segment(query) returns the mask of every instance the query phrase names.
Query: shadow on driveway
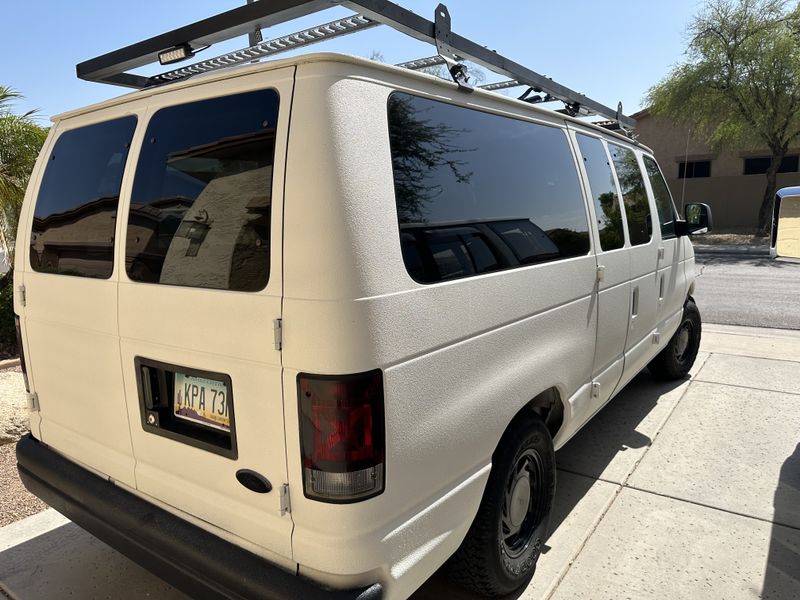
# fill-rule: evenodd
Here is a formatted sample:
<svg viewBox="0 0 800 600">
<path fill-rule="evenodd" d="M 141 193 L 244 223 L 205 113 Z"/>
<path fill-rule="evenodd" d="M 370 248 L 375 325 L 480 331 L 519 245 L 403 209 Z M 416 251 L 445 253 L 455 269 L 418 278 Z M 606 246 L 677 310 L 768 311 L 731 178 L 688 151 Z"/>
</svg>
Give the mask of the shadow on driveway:
<svg viewBox="0 0 800 600">
<path fill-rule="evenodd" d="M 798 545 L 800 524 L 800 444 L 798 444 L 794 452 L 784 463 L 781 469 L 779 479 L 774 498 L 774 513 L 770 544 L 762 596 L 766 600 L 795 599 L 797 591 L 800 587 L 800 545 Z"/>
<path fill-rule="evenodd" d="M 639 432 L 637 428 L 653 411 L 664 396 L 689 380 L 658 383 L 646 372 L 637 376 L 618 396 L 613 399 L 573 438 L 556 454 L 556 462 L 560 469 L 581 476 L 569 478 L 569 485 L 558 485 L 550 525 L 551 533 L 556 530 L 600 477 L 606 473 L 610 464 L 622 453 L 630 452 L 649 446 L 652 442 L 650 437 Z M 451 582 L 440 569 L 412 596 L 412 600 L 438 600 L 445 598 L 456 600 L 478 600 L 482 597 L 467 592 Z M 526 593 L 524 588 L 509 596 L 505 600 L 514 600 Z M 630 469 L 634 466 L 636 459 L 631 459 Z"/>
</svg>

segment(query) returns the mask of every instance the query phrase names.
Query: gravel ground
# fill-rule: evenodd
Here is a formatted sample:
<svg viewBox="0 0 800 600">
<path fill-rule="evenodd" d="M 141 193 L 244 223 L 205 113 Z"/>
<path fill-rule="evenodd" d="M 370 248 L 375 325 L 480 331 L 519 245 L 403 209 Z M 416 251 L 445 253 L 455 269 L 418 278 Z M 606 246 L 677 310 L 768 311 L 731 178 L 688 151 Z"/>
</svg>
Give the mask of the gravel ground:
<svg viewBox="0 0 800 600">
<path fill-rule="evenodd" d="M 24 386 L 20 367 L 0 371 L 0 445 L 14 442 L 29 429 L 27 407 Z"/>
<path fill-rule="evenodd" d="M 0 527 L 44 510 L 48 506 L 25 490 L 17 475 L 14 443 L 28 430 L 28 415 L 23 382 L 20 367 L 0 371 Z"/>
<path fill-rule="evenodd" d="M 47 509 L 47 505 L 36 497 L 25 490 L 17 474 L 14 444 L 6 444 L 0 447 L 0 527 Z"/>
</svg>

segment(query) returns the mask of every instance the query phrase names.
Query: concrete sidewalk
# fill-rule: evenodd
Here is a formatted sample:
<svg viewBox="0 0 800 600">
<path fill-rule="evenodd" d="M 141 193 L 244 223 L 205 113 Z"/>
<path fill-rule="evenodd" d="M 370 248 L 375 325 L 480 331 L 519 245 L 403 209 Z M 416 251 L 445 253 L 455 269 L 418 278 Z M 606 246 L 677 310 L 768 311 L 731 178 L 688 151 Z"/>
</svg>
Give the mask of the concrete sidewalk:
<svg viewBox="0 0 800 600">
<path fill-rule="evenodd" d="M 702 349 L 690 381 L 657 384 L 647 374 L 638 377 L 558 453 L 559 479 L 551 536 L 533 581 L 521 595 L 523 599 L 619 598 L 800 599 L 800 332 L 705 325 Z M 0 589 L 20 600 L 65 598 L 181 598 L 185 597 L 50 510 L 0 529 Z M 472 598 L 436 574 L 415 594 L 414 599 Z"/>
</svg>

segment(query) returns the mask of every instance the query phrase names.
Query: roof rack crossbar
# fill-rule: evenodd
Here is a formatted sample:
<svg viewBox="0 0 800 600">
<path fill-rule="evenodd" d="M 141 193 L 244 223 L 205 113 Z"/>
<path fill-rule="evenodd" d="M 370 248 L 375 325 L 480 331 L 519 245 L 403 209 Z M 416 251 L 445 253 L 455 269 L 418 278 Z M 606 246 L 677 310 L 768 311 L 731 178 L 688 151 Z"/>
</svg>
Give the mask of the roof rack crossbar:
<svg viewBox="0 0 800 600">
<path fill-rule="evenodd" d="M 517 63 L 456 33 L 451 32 L 448 39 L 448 45 L 461 59 L 471 61 L 496 73 L 518 81 L 535 89 L 539 89 L 568 105 L 577 105 L 592 114 L 602 116 L 613 120 L 617 120 L 617 111 Z M 368 17 L 373 18 L 421 41 L 435 44 L 434 23 L 418 15 L 387 0 L 341 0 L 341 4 Z M 620 124 L 627 128 L 634 128 L 636 124 L 635 120 L 623 115 L 620 119 Z"/>
<path fill-rule="evenodd" d="M 380 25 L 381 24 L 361 15 L 353 15 L 301 31 L 253 45 L 247 48 L 235 51 L 157 75 L 150 78 L 150 85 L 174 81 L 198 74 L 249 62 L 304 46 L 352 33 Z"/>
<path fill-rule="evenodd" d="M 253 2 L 78 64 L 76 68 L 78 76 L 83 79 L 139 88 L 170 80 L 159 76 L 152 78 L 130 73 L 128 70 L 156 62 L 163 51 L 179 47 L 198 48 L 282 23 L 336 6 L 342 6 L 375 23 L 387 25 L 400 32 L 435 46 L 455 78 L 462 74 L 460 62 L 467 60 L 564 103 L 570 113 L 598 115 L 617 122 L 624 128 L 633 129 L 636 124 L 635 120 L 625 115 L 472 41 L 450 30 L 449 15 L 445 6 L 440 4 L 437 8 L 435 20 L 431 21 L 388 0 L 272 0 Z M 220 66 L 253 60 L 250 54 L 254 45 L 232 58 L 233 63 L 220 60 Z M 458 84 L 465 90 L 472 89 L 466 82 Z M 239 56 L 248 58 L 239 61 Z"/>
</svg>

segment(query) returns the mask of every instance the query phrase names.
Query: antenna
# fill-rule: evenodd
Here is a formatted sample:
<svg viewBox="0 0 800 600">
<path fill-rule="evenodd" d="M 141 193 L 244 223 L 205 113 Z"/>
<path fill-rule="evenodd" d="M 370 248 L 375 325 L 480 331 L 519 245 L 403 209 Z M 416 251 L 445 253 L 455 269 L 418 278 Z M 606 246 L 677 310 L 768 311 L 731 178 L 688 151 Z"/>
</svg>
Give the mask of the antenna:
<svg viewBox="0 0 800 600">
<path fill-rule="evenodd" d="M 504 82 L 486 85 L 483 89 L 494 90 L 525 86 L 530 89 L 520 98 L 530 102 L 561 101 L 564 105 L 563 112 L 572 115 L 598 115 L 618 123 L 623 128 L 634 129 L 636 121 L 618 111 L 571 89 L 452 31 L 450 13 L 444 4 L 438 5 L 433 22 L 388 0 L 258 0 L 77 64 L 76 69 L 78 78 L 140 89 L 184 79 L 196 74 L 254 61 L 264 57 L 379 25 L 386 25 L 415 39 L 434 45 L 438 56 L 402 64 L 405 68 L 418 69 L 428 66 L 446 65 L 451 76 L 463 92 L 471 92 L 473 88 L 464 61 L 470 61 L 508 79 Z M 189 58 L 212 44 L 251 33 L 255 42 L 246 48 L 149 77 L 128 72 L 133 69 L 160 61 L 164 64 Z M 354 15 L 265 42 L 258 41 L 254 32 L 337 6 L 353 10 Z M 421 60 L 434 60 L 439 62 L 420 64 Z"/>
</svg>

